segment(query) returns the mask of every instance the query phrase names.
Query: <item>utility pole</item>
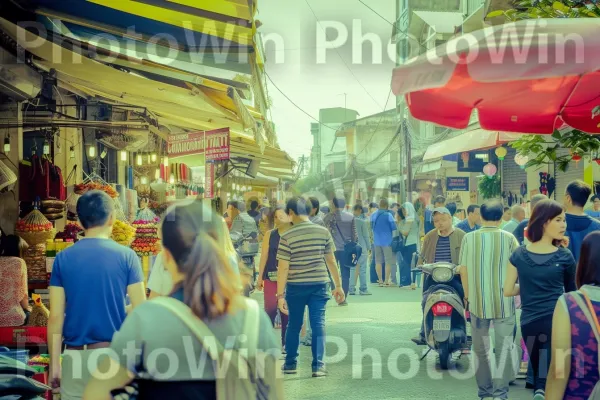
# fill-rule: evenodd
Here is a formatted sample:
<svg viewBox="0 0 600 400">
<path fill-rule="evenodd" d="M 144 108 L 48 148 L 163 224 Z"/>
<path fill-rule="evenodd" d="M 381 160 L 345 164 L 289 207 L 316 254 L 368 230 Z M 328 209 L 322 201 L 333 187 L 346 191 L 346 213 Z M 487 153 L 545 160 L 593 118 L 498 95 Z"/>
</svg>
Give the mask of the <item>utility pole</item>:
<svg viewBox="0 0 600 400">
<path fill-rule="evenodd" d="M 405 138 L 405 143 L 407 155 L 407 181 L 406 196 L 407 196 L 405 201 L 412 201 L 412 176 L 413 178 L 412 169 L 412 156 L 410 135 L 407 124 L 406 119 L 402 119 L 402 129 L 404 130 Z"/>
</svg>

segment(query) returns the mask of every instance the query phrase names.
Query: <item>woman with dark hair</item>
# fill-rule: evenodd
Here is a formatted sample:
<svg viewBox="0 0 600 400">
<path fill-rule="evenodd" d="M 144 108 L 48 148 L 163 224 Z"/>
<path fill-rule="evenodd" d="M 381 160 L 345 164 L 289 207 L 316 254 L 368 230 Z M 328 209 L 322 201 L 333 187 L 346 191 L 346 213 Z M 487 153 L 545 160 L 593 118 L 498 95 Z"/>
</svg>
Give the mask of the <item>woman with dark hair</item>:
<svg viewBox="0 0 600 400">
<path fill-rule="evenodd" d="M 286 213 L 284 207 L 278 205 L 269 217 L 270 225 L 275 228 L 266 232 L 264 237 L 261 254 L 257 284 L 257 289 L 264 292 L 264 308 L 274 326 L 277 314 L 278 307 L 277 292 L 277 268 L 278 264 L 277 255 L 281 234 L 285 233 L 291 226 L 288 215 Z M 281 327 L 282 343 L 285 348 L 285 337 L 287 325 L 287 315 L 281 313 Z"/>
<path fill-rule="evenodd" d="M 31 310 L 29 303 L 28 293 L 27 272 L 26 263 L 21 257 L 21 251 L 26 246 L 22 239 L 15 235 L 9 235 L 0 237 L 0 327 L 8 327 L 24 325 L 28 314 Z"/>
<path fill-rule="evenodd" d="M 592 391 L 599 380 L 598 338 L 594 332 L 594 325 L 599 328 L 597 324 L 600 317 L 600 270 L 597 265 L 600 258 L 600 232 L 596 231 L 587 235 L 583 242 L 576 274 L 576 284 L 579 291 L 563 294 L 560 298 L 554 312 L 552 328 L 552 360 L 549 372 L 550 376 L 546 388 L 546 399 L 558 400 L 563 399 L 574 400 L 591 398 Z M 583 374 L 582 367 L 586 368 Z"/>
<path fill-rule="evenodd" d="M 169 298 L 161 297 L 138 306 L 128 316 L 121 328 L 114 336 L 110 347 L 115 358 L 108 357 L 100 361 L 97 371 L 111 371 L 111 374 L 94 374 L 83 396 L 86 400 L 111 399 L 111 391 L 126 386 L 135 378 L 139 388 L 139 399 L 217 399 L 217 363 L 201 361 L 211 359 L 216 343 L 239 350 L 239 354 L 256 351 L 267 367 L 259 371 L 271 374 L 264 379 L 278 384 L 270 386 L 270 397 L 281 398 L 281 380 L 274 377 L 280 346 L 268 317 L 253 300 L 245 298 L 240 291 L 240 281 L 230 264 L 220 244 L 224 228 L 222 218 L 198 201 L 186 201 L 170 207 L 161 227 L 165 267 L 172 276 L 175 289 Z M 255 347 L 247 349 L 249 341 L 245 336 L 255 338 Z M 198 330 L 208 330 L 212 335 L 198 336 Z M 167 351 L 168 357 L 154 357 Z"/>
<path fill-rule="evenodd" d="M 552 317 L 557 301 L 563 293 L 575 290 L 575 260 L 569 250 L 561 246 L 566 229 L 566 217 L 563 207 L 554 200 L 545 200 L 538 203 L 534 209 L 527 230 L 530 244 L 517 249 L 511 256 L 503 293 L 507 297 L 521 295 L 521 331 L 526 344 L 534 374 L 534 400 L 541 400 L 545 398 L 546 377 L 551 357 L 546 357 L 545 363 L 541 363 L 543 353 L 549 354 L 552 332 Z"/>
</svg>

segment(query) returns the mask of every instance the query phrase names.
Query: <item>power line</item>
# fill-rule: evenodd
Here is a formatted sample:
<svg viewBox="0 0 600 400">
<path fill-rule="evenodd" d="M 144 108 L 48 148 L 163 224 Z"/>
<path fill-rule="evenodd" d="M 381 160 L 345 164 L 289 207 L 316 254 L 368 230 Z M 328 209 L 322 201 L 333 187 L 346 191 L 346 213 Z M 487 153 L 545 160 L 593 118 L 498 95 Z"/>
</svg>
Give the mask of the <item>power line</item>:
<svg viewBox="0 0 600 400">
<path fill-rule="evenodd" d="M 358 1 L 382 19 L 392 26 L 394 25 L 393 23 L 388 20 L 379 13 L 372 8 L 361 0 L 358 0 Z"/>
<path fill-rule="evenodd" d="M 371 136 L 363 148 L 356 156 L 357 157 L 365 151 L 367 147 L 374 137 L 385 115 L 385 109 L 386 109 L 392 93 L 392 90 L 390 89 L 384 108 L 384 111 L 381 116 L 375 128 L 371 133 Z"/>
<path fill-rule="evenodd" d="M 326 127 L 335 131 L 337 131 L 337 128 L 334 128 L 325 124 L 324 124 L 310 114 L 299 106 L 277 86 L 268 73 L 265 70 L 265 74 L 273 86 L 293 105 L 299 110 L 313 120 L 317 122 L 322 126 Z"/>
<path fill-rule="evenodd" d="M 382 106 L 378 102 L 368 91 L 351 69 L 339 52 L 337 48 L 333 48 L 341 60 L 348 70 L 350 72 L 357 82 L 372 100 L 380 107 Z M 321 28 L 326 35 L 327 31 L 323 27 L 314 10 L 310 4 L 308 0 L 305 0 L 305 2 L 311 11 L 320 28 Z M 385 106 L 384 109 L 385 112 Z"/>
</svg>

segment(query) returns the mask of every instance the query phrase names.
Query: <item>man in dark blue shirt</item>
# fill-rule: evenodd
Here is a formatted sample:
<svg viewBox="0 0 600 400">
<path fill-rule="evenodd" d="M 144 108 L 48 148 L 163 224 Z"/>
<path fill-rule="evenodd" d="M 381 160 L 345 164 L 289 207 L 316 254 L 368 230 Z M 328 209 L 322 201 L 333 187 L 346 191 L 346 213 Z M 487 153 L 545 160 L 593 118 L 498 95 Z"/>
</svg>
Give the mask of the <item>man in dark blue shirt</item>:
<svg viewBox="0 0 600 400">
<path fill-rule="evenodd" d="M 457 227 L 466 233 L 469 233 L 479 229 L 481 225 L 479 225 L 481 218 L 480 209 L 480 205 L 470 205 L 467 209 L 467 218 L 456 225 L 456 229 Z"/>
<path fill-rule="evenodd" d="M 58 254 L 53 265 L 50 283 L 50 316 L 48 324 L 48 343 L 51 362 L 51 384 L 57 393 L 59 389 L 63 400 L 81 399 L 86 385 L 95 371 L 87 368 L 94 368 L 102 357 L 106 357 L 113 335 L 121 328 L 126 316 L 126 298 L 128 294 L 133 308 L 146 300 L 142 271 L 139 259 L 134 251 L 111 240 L 112 228 L 115 220 L 114 201 L 105 192 L 91 191 L 81 196 L 77 203 L 77 214 L 85 232 L 85 238 Z M 61 348 L 64 342 L 65 348 L 61 367 Z"/>
</svg>

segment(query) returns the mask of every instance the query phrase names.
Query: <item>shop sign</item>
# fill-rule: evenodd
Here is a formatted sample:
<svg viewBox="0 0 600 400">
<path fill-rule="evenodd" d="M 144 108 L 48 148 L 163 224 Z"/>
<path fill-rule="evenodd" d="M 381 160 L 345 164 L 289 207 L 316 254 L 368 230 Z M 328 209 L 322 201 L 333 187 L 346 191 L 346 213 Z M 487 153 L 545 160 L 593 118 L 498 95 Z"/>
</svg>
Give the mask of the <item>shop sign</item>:
<svg viewBox="0 0 600 400">
<path fill-rule="evenodd" d="M 207 145 L 205 157 L 206 161 L 218 161 L 229 160 L 230 156 L 230 134 L 229 127 L 217 130 L 205 132 L 206 136 L 205 138 Z"/>
<path fill-rule="evenodd" d="M 217 129 L 219 130 L 190 132 L 183 134 L 171 135 L 168 137 L 167 150 L 169 157 L 179 157 L 184 156 L 205 154 L 206 161 L 213 161 L 228 160 L 230 156 L 230 133 L 229 128 Z"/>
<path fill-rule="evenodd" d="M 446 188 L 447 191 L 469 191 L 469 177 L 447 177 Z"/>
<path fill-rule="evenodd" d="M 204 198 L 209 199 L 213 199 L 215 194 L 214 193 L 215 167 L 215 164 L 212 162 L 207 162 L 205 168 L 205 185 Z"/>
</svg>

